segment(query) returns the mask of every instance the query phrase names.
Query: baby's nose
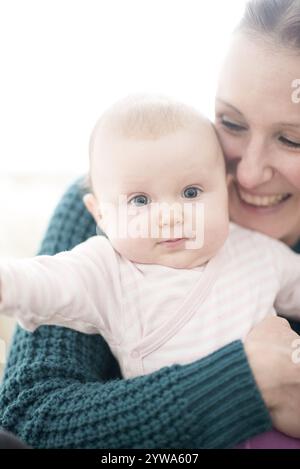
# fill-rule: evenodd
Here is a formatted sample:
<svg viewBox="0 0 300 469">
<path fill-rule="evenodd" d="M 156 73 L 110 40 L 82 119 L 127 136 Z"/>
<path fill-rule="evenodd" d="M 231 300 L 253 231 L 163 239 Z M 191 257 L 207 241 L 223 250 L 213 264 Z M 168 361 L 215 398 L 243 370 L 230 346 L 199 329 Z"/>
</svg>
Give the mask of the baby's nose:
<svg viewBox="0 0 300 469">
<path fill-rule="evenodd" d="M 180 204 L 173 204 L 175 205 L 164 206 L 160 208 L 159 213 L 159 226 L 162 228 L 166 226 L 170 226 L 172 227 L 183 223 L 183 212 L 182 208 Z"/>
</svg>

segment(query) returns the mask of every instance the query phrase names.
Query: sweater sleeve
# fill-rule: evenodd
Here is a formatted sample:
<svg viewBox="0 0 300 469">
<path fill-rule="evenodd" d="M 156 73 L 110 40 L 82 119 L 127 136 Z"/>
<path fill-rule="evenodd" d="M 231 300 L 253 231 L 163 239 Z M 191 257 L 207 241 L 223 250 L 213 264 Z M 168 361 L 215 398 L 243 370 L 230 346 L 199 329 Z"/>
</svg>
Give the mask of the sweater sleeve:
<svg viewBox="0 0 300 469">
<path fill-rule="evenodd" d="M 103 338 L 98 335 L 87 335 L 65 328 L 50 326 L 42 326 L 32 334 L 17 328 L 11 348 L 0 395 L 0 426 L 14 433 L 30 445 L 39 448 L 222 448 L 231 447 L 244 440 L 271 428 L 271 420 L 255 382 L 241 342 L 236 341 L 208 356 L 188 365 L 175 365 L 163 368 L 151 374 L 127 380 L 121 378 L 119 367 Z M 50 254 L 71 248 L 95 233 L 95 225 L 83 206 L 78 183 L 74 183 L 64 196 L 54 214 L 39 253 Z"/>
</svg>

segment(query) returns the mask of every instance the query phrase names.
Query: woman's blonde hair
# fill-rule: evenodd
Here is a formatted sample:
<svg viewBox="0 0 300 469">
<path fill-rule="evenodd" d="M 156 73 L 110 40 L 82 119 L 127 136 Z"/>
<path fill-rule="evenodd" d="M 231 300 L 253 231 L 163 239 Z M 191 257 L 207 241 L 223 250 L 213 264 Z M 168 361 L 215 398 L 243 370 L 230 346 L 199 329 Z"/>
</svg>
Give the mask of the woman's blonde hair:
<svg viewBox="0 0 300 469">
<path fill-rule="evenodd" d="M 250 0 L 246 5 L 243 17 L 236 30 L 250 34 L 251 36 L 256 35 L 258 39 L 262 39 L 272 44 L 280 47 L 287 48 L 300 53 L 300 0 Z"/>
</svg>

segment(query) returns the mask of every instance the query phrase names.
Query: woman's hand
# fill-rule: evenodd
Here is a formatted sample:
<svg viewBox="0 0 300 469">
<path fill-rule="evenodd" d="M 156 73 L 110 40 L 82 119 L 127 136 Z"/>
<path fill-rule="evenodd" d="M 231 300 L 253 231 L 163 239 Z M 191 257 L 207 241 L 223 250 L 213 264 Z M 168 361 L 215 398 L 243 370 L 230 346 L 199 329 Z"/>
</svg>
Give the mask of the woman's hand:
<svg viewBox="0 0 300 469">
<path fill-rule="evenodd" d="M 280 431 L 294 437 L 300 437 L 300 365 L 299 360 L 293 360 L 293 352 L 295 352 L 295 342 L 297 339 L 299 345 L 299 336 L 291 329 L 287 320 L 275 316 L 271 316 L 266 318 L 251 330 L 245 341 L 245 350 L 256 381 L 263 398 L 268 408 L 275 428 Z"/>
</svg>

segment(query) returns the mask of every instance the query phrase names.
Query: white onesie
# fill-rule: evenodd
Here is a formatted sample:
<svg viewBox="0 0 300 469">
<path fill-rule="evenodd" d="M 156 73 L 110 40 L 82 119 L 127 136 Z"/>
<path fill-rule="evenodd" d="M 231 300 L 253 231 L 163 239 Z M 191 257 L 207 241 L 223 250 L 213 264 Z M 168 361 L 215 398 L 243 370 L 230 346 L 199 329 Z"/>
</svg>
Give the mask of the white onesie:
<svg viewBox="0 0 300 469">
<path fill-rule="evenodd" d="M 231 223 L 229 236 L 223 246 L 215 256 L 204 265 L 193 269 L 177 269 L 159 265 L 133 263 L 116 252 L 105 237 L 95 236 L 71 250 L 52 256 L 39 256 L 35 258 L 0 262 L 0 280 L 2 287 L 2 301 L 0 305 L 0 312 L 15 317 L 24 328 L 31 331 L 43 324 L 53 324 L 69 327 L 83 332 L 102 334 L 119 362 L 123 376 L 128 378 L 152 372 L 164 366 L 188 363 L 207 355 L 236 339 L 243 339 L 254 325 L 270 314 L 276 314 L 275 310 L 283 316 L 294 318 L 300 318 L 300 256 L 294 253 L 284 244 L 259 233 L 248 230 Z"/>
</svg>

